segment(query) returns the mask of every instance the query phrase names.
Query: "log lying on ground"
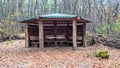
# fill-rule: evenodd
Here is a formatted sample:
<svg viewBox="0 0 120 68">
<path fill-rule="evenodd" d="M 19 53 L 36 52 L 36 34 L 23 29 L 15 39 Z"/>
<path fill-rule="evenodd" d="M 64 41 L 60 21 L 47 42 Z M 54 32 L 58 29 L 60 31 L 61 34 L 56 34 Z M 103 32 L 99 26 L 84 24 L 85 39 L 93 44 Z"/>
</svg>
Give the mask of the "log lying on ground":
<svg viewBox="0 0 120 68">
<path fill-rule="evenodd" d="M 6 37 L 2 37 L 2 39 L 0 36 L 0 42 L 2 42 L 9 39 L 9 37 L 7 35 Z"/>
<path fill-rule="evenodd" d="M 20 39 L 24 39 L 25 38 L 24 35 L 20 36 L 22 35 L 18 35 L 14 34 L 8 35 L 4 33 L 0 32 L 0 42 L 2 42 L 10 39 L 13 40 Z"/>
<path fill-rule="evenodd" d="M 105 38 L 103 35 L 99 34 L 100 35 L 87 35 L 86 38 L 87 45 L 98 44 L 96 43 L 104 44 Z"/>
<path fill-rule="evenodd" d="M 103 35 L 99 34 L 100 35 L 88 36 L 87 37 L 87 41 L 88 39 L 87 43 L 88 45 L 97 44 L 97 43 L 109 46 L 114 47 L 120 49 L 120 38 L 118 36 L 113 38 L 111 37 L 104 37 Z"/>
<path fill-rule="evenodd" d="M 120 39 L 114 38 L 105 38 L 105 45 L 106 45 L 120 49 Z"/>
<path fill-rule="evenodd" d="M 25 39 L 25 37 L 23 36 L 17 35 L 13 35 L 11 39 L 13 40 L 20 39 Z"/>
<path fill-rule="evenodd" d="M 4 32 L 0 31 L 0 42 L 7 40 L 9 38 Z"/>
</svg>

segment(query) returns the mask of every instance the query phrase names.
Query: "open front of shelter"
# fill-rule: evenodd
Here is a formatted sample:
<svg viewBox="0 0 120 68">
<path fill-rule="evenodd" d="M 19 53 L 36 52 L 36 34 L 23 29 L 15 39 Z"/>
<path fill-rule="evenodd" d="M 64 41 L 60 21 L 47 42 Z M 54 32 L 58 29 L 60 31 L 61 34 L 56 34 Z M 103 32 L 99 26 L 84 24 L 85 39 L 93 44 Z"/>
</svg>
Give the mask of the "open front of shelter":
<svg viewBox="0 0 120 68">
<path fill-rule="evenodd" d="M 72 45 L 74 50 L 78 48 L 77 47 L 81 46 L 85 46 L 85 35 L 86 27 L 86 23 L 90 22 L 90 21 L 79 16 L 73 15 L 64 14 L 54 13 L 55 14 L 50 14 L 38 16 L 36 17 L 23 20 L 21 22 L 25 23 L 25 45 L 28 47 L 30 47 L 35 44 L 40 48 L 42 49 L 46 46 L 50 46 L 52 45 L 49 43 L 51 43 L 55 44 L 51 46 L 56 46 L 58 46 L 56 47 L 62 46 L 61 43 L 65 43 L 66 45 L 70 45 L 70 44 Z"/>
</svg>

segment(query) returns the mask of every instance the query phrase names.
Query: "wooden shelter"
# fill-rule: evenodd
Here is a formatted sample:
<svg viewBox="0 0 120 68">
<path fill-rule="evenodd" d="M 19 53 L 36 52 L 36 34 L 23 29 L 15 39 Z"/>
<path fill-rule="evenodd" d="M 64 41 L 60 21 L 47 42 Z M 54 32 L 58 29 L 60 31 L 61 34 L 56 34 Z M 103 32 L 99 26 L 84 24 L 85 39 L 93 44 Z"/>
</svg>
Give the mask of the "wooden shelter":
<svg viewBox="0 0 120 68">
<path fill-rule="evenodd" d="M 54 13 L 55 14 L 51 14 L 43 15 L 31 18 L 25 19 L 20 22 L 25 23 L 25 45 L 29 47 L 31 47 L 31 43 L 33 42 L 38 43 L 39 47 L 39 48 L 43 49 L 44 47 L 45 42 L 49 43 L 50 42 L 54 42 L 55 46 L 59 46 L 56 44 L 59 42 L 66 42 L 67 44 L 72 43 L 73 47 L 74 50 L 78 48 L 77 47 L 81 45 L 84 46 L 85 46 L 85 35 L 86 27 L 86 23 L 90 22 L 90 21 L 79 16 L 73 15 L 64 14 Z"/>
</svg>

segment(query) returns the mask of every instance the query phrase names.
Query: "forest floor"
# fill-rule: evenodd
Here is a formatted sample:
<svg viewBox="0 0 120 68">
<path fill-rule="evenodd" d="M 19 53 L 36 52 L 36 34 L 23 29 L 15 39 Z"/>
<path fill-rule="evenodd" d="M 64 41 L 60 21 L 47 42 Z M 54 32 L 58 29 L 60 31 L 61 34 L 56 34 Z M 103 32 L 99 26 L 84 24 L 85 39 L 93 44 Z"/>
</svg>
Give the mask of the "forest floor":
<svg viewBox="0 0 120 68">
<path fill-rule="evenodd" d="M 47 47 L 42 51 L 37 48 L 26 48 L 25 45 L 24 40 L 14 40 L 12 41 L 8 41 L 0 43 L 0 68 L 120 68 L 120 49 L 116 49 L 111 47 L 105 46 L 100 45 L 102 44 L 96 44 L 92 46 L 88 46 L 87 48 L 80 47 L 75 51 L 73 51 L 72 47 L 62 47 L 58 48 L 52 47 Z M 101 59 L 97 57 L 94 56 L 94 52 L 96 51 L 103 50 L 108 50 L 108 51 L 110 55 L 109 59 Z M 97 45 L 97 47 L 94 46 Z"/>
</svg>

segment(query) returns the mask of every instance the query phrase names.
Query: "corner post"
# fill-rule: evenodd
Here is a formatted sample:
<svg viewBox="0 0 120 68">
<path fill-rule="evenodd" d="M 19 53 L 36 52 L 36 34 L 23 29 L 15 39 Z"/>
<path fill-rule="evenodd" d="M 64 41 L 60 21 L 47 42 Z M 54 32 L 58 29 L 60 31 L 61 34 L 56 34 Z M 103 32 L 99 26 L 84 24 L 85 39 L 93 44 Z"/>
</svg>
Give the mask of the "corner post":
<svg viewBox="0 0 120 68">
<path fill-rule="evenodd" d="M 73 41 L 72 39 L 73 43 L 73 50 L 76 50 L 77 48 L 77 21 L 73 20 L 72 25 L 73 26 L 72 37 Z"/>
<path fill-rule="evenodd" d="M 25 47 L 29 47 L 29 34 L 28 30 L 29 24 L 27 23 L 25 23 Z"/>
<path fill-rule="evenodd" d="M 42 20 L 38 22 L 39 28 L 39 46 L 41 50 L 44 48 L 44 35 L 43 28 L 43 24 Z"/>
</svg>

